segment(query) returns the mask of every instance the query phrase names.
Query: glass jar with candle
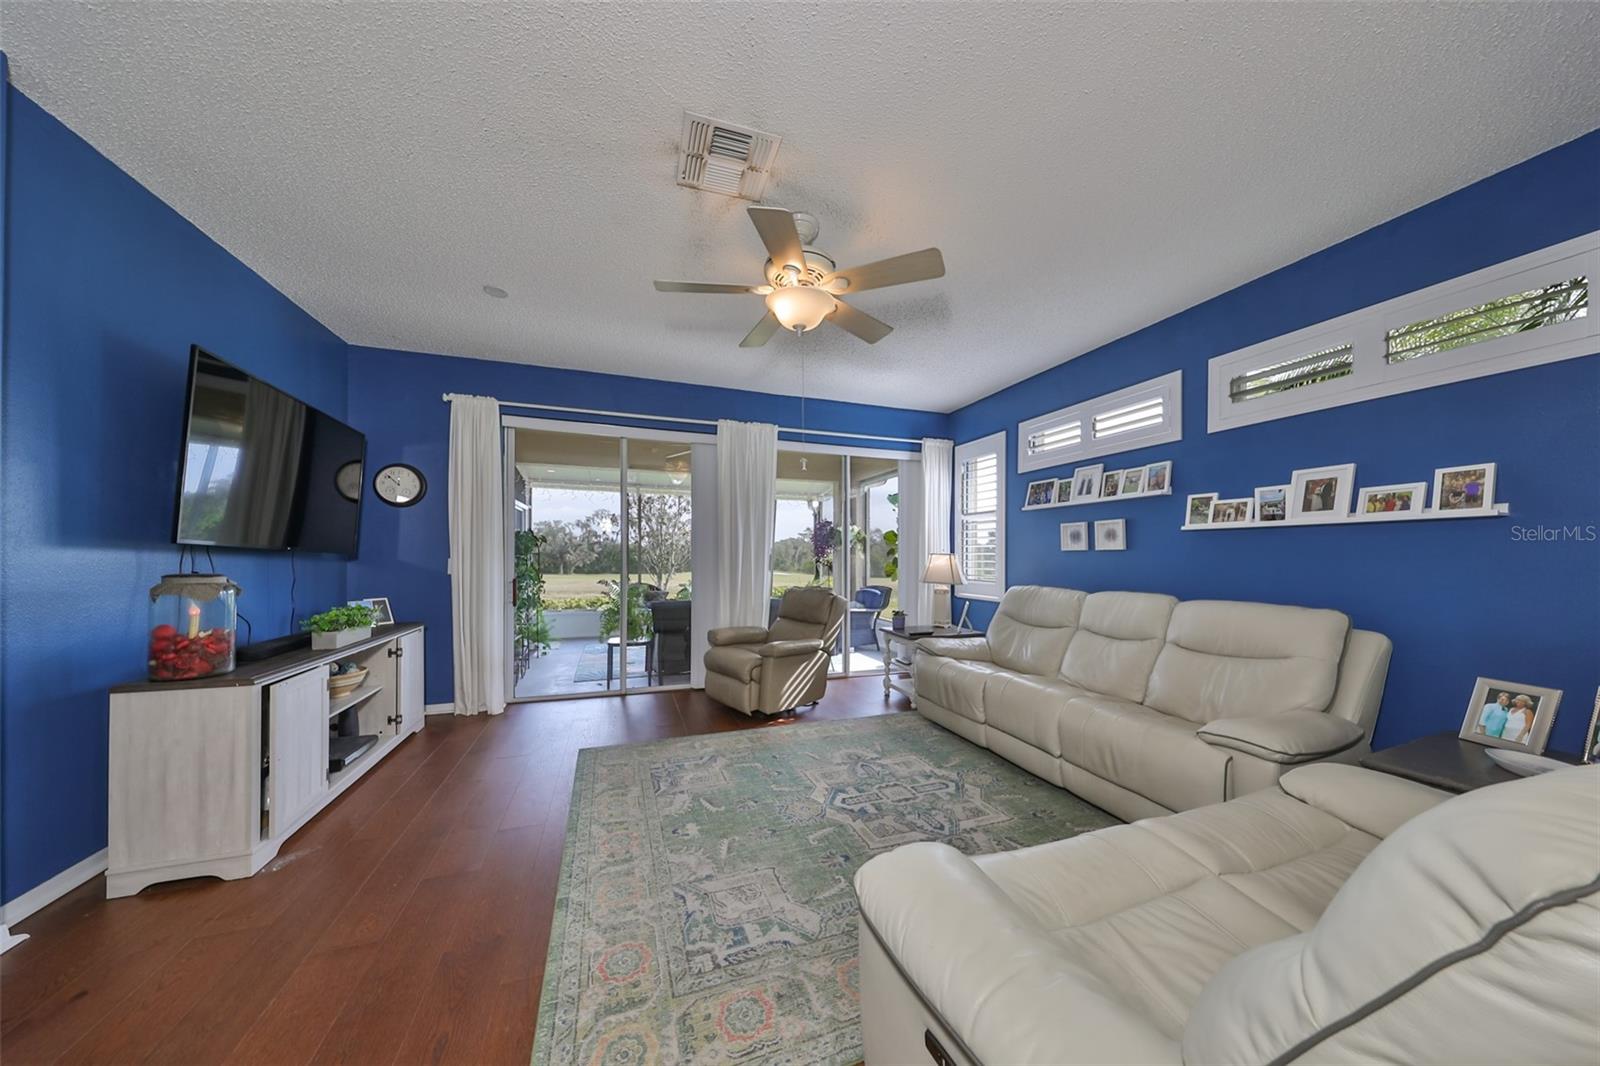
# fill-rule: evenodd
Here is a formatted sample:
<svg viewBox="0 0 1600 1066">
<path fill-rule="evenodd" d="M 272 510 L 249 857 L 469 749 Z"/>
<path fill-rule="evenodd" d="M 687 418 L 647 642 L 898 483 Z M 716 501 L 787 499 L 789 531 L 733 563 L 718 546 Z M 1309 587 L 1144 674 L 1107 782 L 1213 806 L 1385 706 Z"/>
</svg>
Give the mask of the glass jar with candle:
<svg viewBox="0 0 1600 1066">
<path fill-rule="evenodd" d="M 236 598 L 241 589 L 222 574 L 168 574 L 150 589 L 148 675 L 152 681 L 184 681 L 231 672 L 235 666 Z"/>
</svg>

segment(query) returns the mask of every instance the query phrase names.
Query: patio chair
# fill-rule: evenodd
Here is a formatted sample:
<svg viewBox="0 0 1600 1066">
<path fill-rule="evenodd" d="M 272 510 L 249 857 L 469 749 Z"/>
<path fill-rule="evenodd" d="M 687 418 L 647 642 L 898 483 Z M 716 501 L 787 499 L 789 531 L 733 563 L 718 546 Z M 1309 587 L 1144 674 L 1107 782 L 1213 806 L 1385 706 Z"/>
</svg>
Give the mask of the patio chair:
<svg viewBox="0 0 1600 1066">
<path fill-rule="evenodd" d="M 646 601 L 652 616 L 655 645 L 653 660 L 656 684 L 661 684 L 665 675 L 687 675 L 690 671 L 690 641 L 692 601 L 665 598 Z"/>
<path fill-rule="evenodd" d="M 891 586 L 877 585 L 868 585 L 857 591 L 850 609 L 850 643 L 852 648 L 879 647 L 876 631 L 876 623 L 882 611 L 888 604 L 892 590 Z"/>
</svg>

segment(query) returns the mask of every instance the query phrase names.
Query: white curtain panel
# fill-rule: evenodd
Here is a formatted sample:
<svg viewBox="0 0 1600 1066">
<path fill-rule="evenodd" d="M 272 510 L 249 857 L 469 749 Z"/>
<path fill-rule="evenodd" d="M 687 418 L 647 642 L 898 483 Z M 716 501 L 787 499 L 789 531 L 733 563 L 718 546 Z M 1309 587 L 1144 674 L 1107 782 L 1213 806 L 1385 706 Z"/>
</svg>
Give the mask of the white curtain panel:
<svg viewBox="0 0 1600 1066">
<path fill-rule="evenodd" d="M 506 523 L 504 511 L 499 401 L 488 397 L 457 396 L 451 399 L 448 477 L 448 512 L 453 634 L 454 712 L 459 715 L 501 714 L 506 705 Z"/>
<path fill-rule="evenodd" d="M 917 460 L 901 460 L 898 465 L 900 494 L 898 513 L 899 544 L 898 601 L 910 624 L 916 626 L 927 625 L 931 620 L 931 590 L 921 582 L 922 570 L 918 560 L 924 559 L 923 540 L 923 479 L 921 462 Z"/>
<path fill-rule="evenodd" d="M 930 554 L 950 552 L 953 484 L 953 440 L 926 438 L 922 442 L 923 506 L 923 539 L 915 570 L 918 586 L 916 595 L 917 619 L 922 625 L 931 622 L 933 611 L 933 587 L 920 581 Z"/>
<path fill-rule="evenodd" d="M 719 420 L 717 431 L 717 533 L 716 600 L 712 626 L 766 626 L 771 586 L 770 560 L 775 527 L 777 427 L 772 424 Z"/>
</svg>

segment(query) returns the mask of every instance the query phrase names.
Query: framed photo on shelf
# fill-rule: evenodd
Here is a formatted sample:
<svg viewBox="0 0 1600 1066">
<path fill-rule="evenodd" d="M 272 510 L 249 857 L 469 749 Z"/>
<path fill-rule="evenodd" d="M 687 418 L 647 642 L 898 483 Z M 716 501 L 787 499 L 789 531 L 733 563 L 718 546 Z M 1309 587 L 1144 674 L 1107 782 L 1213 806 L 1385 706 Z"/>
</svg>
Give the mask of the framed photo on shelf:
<svg viewBox="0 0 1600 1066">
<path fill-rule="evenodd" d="M 1058 504 L 1067 504 L 1072 498 L 1072 490 L 1074 486 L 1073 480 L 1069 478 L 1062 478 L 1057 480 L 1055 495 L 1055 502 Z"/>
<path fill-rule="evenodd" d="M 1099 498 L 1104 499 L 1118 496 L 1122 478 L 1124 471 L 1120 470 L 1103 472 Z"/>
<path fill-rule="evenodd" d="M 1104 464 L 1094 464 L 1077 468 L 1074 472 L 1071 501 L 1087 501 L 1099 498 Z"/>
<path fill-rule="evenodd" d="M 1310 522 L 1343 520 L 1350 515 L 1355 475 L 1355 464 L 1351 463 L 1293 471 L 1291 483 L 1289 518 L 1294 521 Z"/>
<path fill-rule="evenodd" d="M 1247 523 L 1251 520 L 1253 498 L 1238 498 L 1236 499 L 1217 499 L 1213 501 L 1209 524 L 1214 525 Z"/>
<path fill-rule="evenodd" d="M 1369 520 L 1407 519 L 1419 517 L 1424 509 L 1427 490 L 1426 482 L 1369 487 L 1360 490 L 1356 507 L 1357 514 Z"/>
<path fill-rule="evenodd" d="M 1479 677 L 1476 682 L 1459 735 L 1461 739 L 1484 745 L 1542 754 L 1562 695 L 1561 690 Z"/>
<path fill-rule="evenodd" d="M 1119 494 L 1125 496 L 1138 495 L 1143 493 L 1144 485 L 1145 467 L 1124 470 L 1122 486 Z"/>
<path fill-rule="evenodd" d="M 1472 465 L 1436 469 L 1434 478 L 1433 493 L 1435 511 L 1442 512 L 1465 512 L 1491 509 L 1493 505 L 1496 463 L 1481 463 Z"/>
<path fill-rule="evenodd" d="M 355 606 L 365 606 L 373 610 L 373 625 L 385 625 L 394 623 L 394 619 L 388 597 L 375 597 L 348 601 L 348 605 Z"/>
<path fill-rule="evenodd" d="M 1125 518 L 1096 520 L 1094 524 L 1094 551 L 1120 551 L 1126 549 L 1126 537 Z"/>
<path fill-rule="evenodd" d="M 1088 532 L 1088 522 L 1078 522 L 1060 523 L 1060 547 L 1062 551 L 1089 551 Z"/>
<path fill-rule="evenodd" d="M 1145 469 L 1144 490 L 1147 494 L 1164 493 L 1170 492 L 1171 480 L 1172 461 L 1168 460 L 1149 464 Z"/>
<path fill-rule="evenodd" d="M 1288 501 L 1289 485 L 1257 487 L 1254 491 L 1254 512 L 1257 522 L 1285 522 L 1288 517 Z"/>
<path fill-rule="evenodd" d="M 1212 505 L 1217 498 L 1218 493 L 1189 494 L 1186 503 L 1186 525 L 1205 525 L 1210 524 Z"/>
<path fill-rule="evenodd" d="M 1028 484 L 1025 497 L 1024 510 L 1054 505 L 1057 479 L 1052 478 L 1033 481 Z"/>
</svg>

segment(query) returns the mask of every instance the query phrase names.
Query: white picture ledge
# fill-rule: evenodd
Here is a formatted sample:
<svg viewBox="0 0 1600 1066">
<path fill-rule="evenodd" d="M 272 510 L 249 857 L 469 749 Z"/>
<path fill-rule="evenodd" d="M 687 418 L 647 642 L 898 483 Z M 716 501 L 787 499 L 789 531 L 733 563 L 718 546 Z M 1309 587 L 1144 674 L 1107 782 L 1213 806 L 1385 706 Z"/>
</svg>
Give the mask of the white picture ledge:
<svg viewBox="0 0 1600 1066">
<path fill-rule="evenodd" d="M 1185 524 L 1179 527 L 1183 531 L 1203 531 L 1295 527 L 1293 528 L 1339 526 L 1350 524 L 1401 524 L 1418 521 L 1503 517 L 1509 513 L 1509 504 L 1498 503 L 1486 508 L 1440 512 L 1429 508 L 1410 516 L 1381 513 L 1377 514 L 1352 513 L 1336 518 L 1320 518 L 1312 520 L 1292 520 L 1229 522 L 1211 524 Z"/>
<path fill-rule="evenodd" d="M 1058 508 L 1068 506 L 1083 506 L 1101 504 L 1114 503 L 1125 500 L 1132 500 L 1144 498 L 1153 498 L 1172 495 L 1171 490 L 1169 486 L 1166 490 L 1154 492 L 1142 492 L 1098 498 L 1076 499 L 1060 502 L 1029 506 L 1024 506 L 1021 510 L 1030 511 Z"/>
</svg>

